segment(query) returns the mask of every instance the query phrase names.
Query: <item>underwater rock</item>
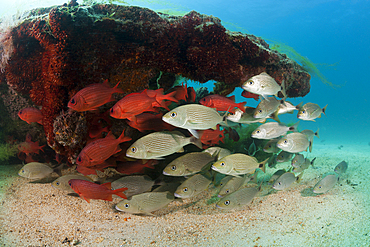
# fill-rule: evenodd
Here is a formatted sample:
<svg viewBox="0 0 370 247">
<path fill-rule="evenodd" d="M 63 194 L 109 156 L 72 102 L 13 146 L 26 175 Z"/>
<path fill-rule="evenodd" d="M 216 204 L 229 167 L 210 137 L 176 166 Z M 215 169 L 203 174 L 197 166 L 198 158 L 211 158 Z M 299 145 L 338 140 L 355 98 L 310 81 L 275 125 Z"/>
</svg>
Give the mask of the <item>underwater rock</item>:
<svg viewBox="0 0 370 247">
<path fill-rule="evenodd" d="M 42 106 L 43 126 L 49 146 L 61 153 L 70 153 L 70 147 L 56 140 L 56 132 L 54 123 L 61 110 L 66 110 L 68 100 L 79 90 L 92 83 L 99 83 L 107 79 L 112 87 L 121 81 L 120 86 L 127 93 L 138 91 L 149 87 L 150 83 L 159 85 L 166 90 L 170 88 L 178 75 L 202 83 L 213 80 L 223 84 L 213 92 L 225 95 L 231 92 L 249 78 L 264 71 L 273 77 L 278 83 L 285 82 L 288 97 L 305 96 L 310 90 L 310 75 L 299 65 L 284 55 L 270 49 L 266 41 L 252 35 L 226 31 L 217 17 L 203 15 L 193 11 L 183 16 L 172 16 L 155 12 L 149 9 L 132 6 L 121 6 L 110 4 L 99 4 L 91 6 L 71 4 L 32 10 L 22 23 L 11 28 L 4 39 L 12 41 L 10 58 L 2 67 L 4 72 L 0 74 L 0 83 L 6 82 L 11 88 L 24 95 L 28 95 L 35 105 Z M 10 53 L 2 48 L 3 53 Z"/>
</svg>

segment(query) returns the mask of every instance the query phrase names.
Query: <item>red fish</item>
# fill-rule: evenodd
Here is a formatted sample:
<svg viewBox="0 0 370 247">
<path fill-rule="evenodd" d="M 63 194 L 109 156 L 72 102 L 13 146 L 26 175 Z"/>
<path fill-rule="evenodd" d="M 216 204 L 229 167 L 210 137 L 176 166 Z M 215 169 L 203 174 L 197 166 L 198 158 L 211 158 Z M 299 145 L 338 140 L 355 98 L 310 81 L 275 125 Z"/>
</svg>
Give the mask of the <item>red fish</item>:
<svg viewBox="0 0 370 247">
<path fill-rule="evenodd" d="M 220 130 L 219 124 L 216 130 L 210 129 L 205 130 L 200 133 L 201 137 L 200 139 L 203 144 L 209 145 L 218 144 L 220 141 L 224 143 L 224 138 L 225 138 L 224 134 L 224 130 Z"/>
<path fill-rule="evenodd" d="M 157 99 L 156 100 L 161 106 L 169 111 L 170 110 L 164 100 L 168 100 L 171 102 L 175 102 L 177 103 L 178 101 L 175 96 L 176 94 L 176 92 L 172 92 L 167 94 L 164 94 L 164 89 L 162 88 L 155 90 L 149 90 L 147 89 L 142 92 L 145 93 L 150 97 L 153 98 Z"/>
<path fill-rule="evenodd" d="M 148 168 L 152 169 L 156 168 L 153 166 L 159 162 L 156 160 L 149 160 L 144 164 L 142 164 L 141 161 L 130 161 L 117 164 L 116 170 L 120 173 L 128 175 L 136 173 L 144 173 L 144 168 Z"/>
<path fill-rule="evenodd" d="M 190 102 L 195 102 L 196 98 L 196 93 L 193 87 L 189 87 L 188 90 L 188 96 L 187 101 Z"/>
<path fill-rule="evenodd" d="M 38 122 L 36 123 L 42 124 L 42 120 L 43 116 L 40 110 L 36 108 L 30 107 L 29 108 L 25 108 L 19 111 L 18 114 L 18 115 L 21 119 L 25 121 L 29 124 L 33 122 Z"/>
<path fill-rule="evenodd" d="M 234 108 L 236 107 L 245 112 L 245 110 L 244 106 L 246 102 L 237 103 L 233 102 L 235 101 L 235 96 L 226 97 L 219 95 L 209 95 L 199 100 L 199 103 L 205 106 L 211 107 L 212 108 L 216 108 L 217 111 L 228 111 L 232 113 L 235 113 Z"/>
<path fill-rule="evenodd" d="M 68 103 L 68 107 L 78 112 L 95 110 L 99 107 L 107 103 L 116 100 L 112 97 L 113 93 L 123 93 L 122 89 L 118 88 L 119 82 L 115 87 L 111 88 L 108 84 L 108 79 L 102 84 L 92 84 L 82 89 L 74 95 Z"/>
<path fill-rule="evenodd" d="M 92 175 L 90 174 L 97 175 L 96 169 L 97 170 L 101 172 L 104 172 L 104 169 L 108 167 L 115 167 L 117 166 L 115 161 L 113 158 L 112 160 L 108 159 L 102 163 L 94 166 L 87 167 L 79 165 L 77 165 L 76 170 L 80 173 L 86 176 L 87 175 Z"/>
<path fill-rule="evenodd" d="M 114 190 L 111 190 L 111 183 L 105 183 L 101 185 L 88 181 L 79 179 L 72 179 L 68 181 L 69 186 L 82 198 L 86 200 L 88 202 L 90 202 L 90 199 L 98 199 L 103 200 L 112 201 L 112 195 L 114 194 L 124 199 L 127 199 L 127 196 L 122 192 L 127 190 L 128 188 L 127 187 Z"/>
<path fill-rule="evenodd" d="M 39 153 L 39 150 L 43 151 L 43 147 L 45 147 L 45 145 L 41 146 L 38 145 L 38 141 L 36 142 L 32 142 L 31 139 L 31 135 L 29 134 L 27 134 L 25 142 L 20 143 L 18 146 L 18 148 L 19 152 L 24 153 L 27 155 L 31 154 L 32 153 Z"/>
<path fill-rule="evenodd" d="M 148 113 L 143 113 L 137 116 L 136 117 L 136 121 L 129 121 L 127 122 L 131 127 L 143 132 L 147 130 L 153 130 L 157 131 L 168 130 L 172 130 L 176 128 L 176 127 L 171 125 L 167 123 L 162 120 L 163 113 L 156 114 Z"/>
<path fill-rule="evenodd" d="M 83 148 L 76 160 L 76 164 L 83 166 L 88 167 L 100 164 L 102 163 L 114 154 L 121 151 L 119 144 L 123 142 L 129 141 L 132 139 L 124 136 L 124 130 L 121 135 L 117 140 L 111 132 L 104 138 L 98 139 L 90 143 Z"/>
<path fill-rule="evenodd" d="M 243 91 L 241 95 L 242 96 L 246 98 L 252 98 L 256 100 L 257 102 L 259 99 L 259 95 L 246 91 Z"/>
<path fill-rule="evenodd" d="M 175 91 L 174 90 L 175 94 L 174 97 L 178 100 L 182 100 L 186 101 L 187 100 L 188 94 L 187 85 L 182 84 L 181 86 L 177 86 L 173 87 Z"/>
</svg>

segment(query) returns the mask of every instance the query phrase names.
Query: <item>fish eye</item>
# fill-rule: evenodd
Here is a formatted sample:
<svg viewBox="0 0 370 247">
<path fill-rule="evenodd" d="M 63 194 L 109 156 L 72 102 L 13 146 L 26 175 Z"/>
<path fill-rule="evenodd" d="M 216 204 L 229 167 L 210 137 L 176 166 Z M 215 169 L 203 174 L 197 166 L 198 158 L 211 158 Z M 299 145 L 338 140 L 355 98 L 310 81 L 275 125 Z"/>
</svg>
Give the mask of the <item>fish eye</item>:
<svg viewBox="0 0 370 247">
<path fill-rule="evenodd" d="M 130 204 L 129 203 L 125 203 L 124 206 L 125 208 L 129 208 L 130 206 Z"/>
<path fill-rule="evenodd" d="M 72 186 L 72 183 L 70 182 L 68 182 L 69 186 Z"/>
<path fill-rule="evenodd" d="M 284 143 L 287 144 L 288 142 L 288 140 L 286 139 L 284 139 Z"/>
<path fill-rule="evenodd" d="M 78 162 L 82 162 L 82 158 L 79 156 L 77 160 Z"/>
<path fill-rule="evenodd" d="M 25 173 L 25 170 L 23 169 L 22 168 L 21 173 Z"/>
<path fill-rule="evenodd" d="M 175 118 L 177 115 L 177 113 L 176 112 L 172 112 L 170 115 L 171 118 Z"/>
<path fill-rule="evenodd" d="M 262 109 L 261 109 L 257 111 L 259 112 L 257 113 L 262 113 Z"/>
<path fill-rule="evenodd" d="M 257 130 L 256 133 L 259 134 L 260 132 L 260 130 Z"/>
<path fill-rule="evenodd" d="M 230 204 L 230 200 L 226 200 L 224 203 L 224 205 L 228 206 Z"/>
<path fill-rule="evenodd" d="M 112 107 L 110 110 L 110 113 L 114 113 L 114 109 Z"/>
<path fill-rule="evenodd" d="M 174 164 L 171 168 L 171 170 L 175 171 L 176 170 L 176 166 Z"/>
<path fill-rule="evenodd" d="M 221 166 L 225 166 L 225 162 L 221 162 L 220 165 Z"/>
<path fill-rule="evenodd" d="M 227 190 L 226 189 L 225 193 L 229 193 L 231 191 Z"/>
<path fill-rule="evenodd" d="M 187 186 L 186 188 L 185 186 L 183 189 L 183 192 L 187 192 L 188 190 Z"/>
<path fill-rule="evenodd" d="M 323 187 L 321 185 L 317 188 L 321 189 Z"/>
<path fill-rule="evenodd" d="M 254 84 L 253 80 L 251 80 L 247 83 L 250 85 L 253 85 Z"/>
<path fill-rule="evenodd" d="M 21 111 L 23 110 L 19 111 L 19 115 L 20 114 L 24 113 Z"/>
<path fill-rule="evenodd" d="M 305 112 L 305 110 L 302 110 L 303 115 Z"/>
<path fill-rule="evenodd" d="M 132 147 L 131 150 L 131 152 L 135 153 L 137 150 L 137 148 L 136 147 Z"/>
<path fill-rule="evenodd" d="M 71 104 L 74 105 L 76 104 L 76 102 L 74 98 L 73 97 L 70 101 Z"/>
<path fill-rule="evenodd" d="M 57 183 L 56 181 L 56 185 L 59 186 L 60 184 L 59 180 Z"/>
</svg>

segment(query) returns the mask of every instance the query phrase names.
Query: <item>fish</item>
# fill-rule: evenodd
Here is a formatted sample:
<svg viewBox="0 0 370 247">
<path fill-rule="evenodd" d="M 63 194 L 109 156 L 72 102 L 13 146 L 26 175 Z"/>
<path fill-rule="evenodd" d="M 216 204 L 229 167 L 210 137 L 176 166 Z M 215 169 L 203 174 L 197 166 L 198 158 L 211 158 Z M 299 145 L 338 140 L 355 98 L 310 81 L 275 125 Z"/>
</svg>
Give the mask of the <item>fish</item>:
<svg viewBox="0 0 370 247">
<path fill-rule="evenodd" d="M 270 157 L 267 162 L 268 166 L 268 167 L 272 168 L 276 167 L 277 163 L 277 158 L 278 154 L 275 153 L 271 156 Z"/>
<path fill-rule="evenodd" d="M 306 120 L 311 121 L 316 121 L 313 119 L 320 118 L 321 118 L 321 113 L 324 113 L 324 116 L 326 111 L 327 105 L 323 108 L 321 109 L 319 105 L 312 103 L 305 103 L 299 110 L 297 116 L 298 119 Z"/>
<path fill-rule="evenodd" d="M 82 198 L 86 200 L 88 202 L 90 202 L 90 199 L 98 199 L 103 200 L 112 201 L 112 195 L 114 194 L 124 199 L 127 199 L 126 195 L 122 192 L 127 190 L 129 188 L 122 188 L 115 190 L 111 190 L 111 183 L 105 183 L 101 185 L 89 181 L 78 179 L 72 179 L 68 181 L 69 186 Z"/>
<path fill-rule="evenodd" d="M 253 117 L 259 119 L 263 118 L 267 118 L 269 117 L 279 122 L 278 114 L 278 109 L 281 104 L 284 104 L 284 100 L 278 100 L 274 97 L 273 96 L 271 97 L 266 98 L 268 99 L 263 99 L 257 106 L 253 114 Z"/>
<path fill-rule="evenodd" d="M 135 195 L 150 191 L 155 183 L 155 181 L 151 179 L 150 178 L 149 176 L 145 175 L 135 175 L 131 176 L 125 176 L 111 182 L 112 191 L 113 190 L 114 190 L 127 187 L 128 188 L 125 193 L 125 194 L 128 198 L 134 195 Z"/>
<path fill-rule="evenodd" d="M 93 180 L 85 176 L 77 174 L 67 174 L 69 175 L 65 175 L 58 178 L 51 183 L 52 187 L 56 188 L 56 189 L 64 191 L 70 193 L 75 193 L 75 191 L 68 185 L 69 180 L 74 179 L 79 179 L 88 181 L 93 182 Z"/>
<path fill-rule="evenodd" d="M 268 184 L 273 185 L 278 178 L 282 175 L 287 172 L 285 169 L 279 169 L 281 170 L 277 170 L 270 178 L 268 182 Z"/>
<path fill-rule="evenodd" d="M 246 98 L 252 98 L 257 101 L 258 101 L 260 96 L 258 94 L 254 94 L 247 91 L 243 91 L 241 95 L 242 96 Z"/>
<path fill-rule="evenodd" d="M 195 174 L 190 177 L 179 186 L 176 190 L 174 194 L 176 197 L 185 198 L 189 198 L 193 197 L 197 195 L 208 188 L 208 187 L 211 183 L 213 181 L 206 176 L 202 174 L 198 173 L 199 174 Z"/>
<path fill-rule="evenodd" d="M 252 132 L 251 136 L 252 138 L 261 139 L 271 139 L 279 137 L 283 135 L 286 135 L 288 131 L 294 131 L 296 130 L 299 123 L 299 122 L 291 126 L 287 126 L 283 124 L 276 122 L 270 122 L 263 124 L 258 127 Z"/>
<path fill-rule="evenodd" d="M 35 180 L 38 179 L 42 179 L 47 177 L 56 170 L 47 165 L 43 163 L 35 162 L 30 162 L 32 163 L 28 163 L 22 167 L 18 173 L 19 176 L 26 178 Z"/>
<path fill-rule="evenodd" d="M 225 139 L 224 133 L 225 135 L 225 128 L 224 130 L 220 130 L 220 128 L 218 124 L 216 129 L 210 129 L 199 131 L 199 134 L 201 142 L 206 145 L 214 145 L 219 143 L 220 142 L 224 143 L 224 137 Z"/>
<path fill-rule="evenodd" d="M 200 99 L 199 102 L 202 105 L 209 107 L 214 108 L 218 111 L 228 111 L 233 113 L 235 107 L 239 108 L 242 112 L 245 112 L 244 106 L 247 102 L 235 103 L 235 96 L 226 97 L 224 96 L 218 95 L 214 94 L 216 95 L 209 95 Z"/>
<path fill-rule="evenodd" d="M 74 110 L 79 112 L 96 110 L 99 107 L 107 103 L 115 100 L 112 95 L 115 93 L 124 93 L 123 89 L 118 88 L 119 83 L 117 83 L 115 87 L 111 88 L 108 83 L 107 79 L 103 84 L 99 83 L 90 85 L 82 89 L 75 94 L 68 103 L 68 107 Z"/>
<path fill-rule="evenodd" d="M 223 174 L 219 173 L 215 173 L 213 181 L 213 183 L 216 189 L 220 190 L 225 184 L 233 178 L 234 178 L 234 176 L 230 176 Z"/>
<path fill-rule="evenodd" d="M 307 150 L 311 144 L 312 145 L 305 135 L 301 133 L 297 132 L 293 132 L 282 137 L 277 143 L 277 147 L 287 152 L 292 153 L 296 153 L 304 151 L 308 151 Z"/>
<path fill-rule="evenodd" d="M 210 163 L 214 161 L 214 157 L 210 154 L 206 152 L 191 152 L 193 153 L 188 153 L 177 158 L 171 162 L 164 168 L 163 173 L 164 175 L 175 176 L 185 176 L 192 175 L 199 172 L 204 169 L 205 166 Z"/>
<path fill-rule="evenodd" d="M 147 163 L 142 164 L 142 163 L 140 160 L 136 161 L 129 161 L 121 163 L 118 163 L 116 168 L 117 172 L 128 175 L 136 173 L 144 173 L 145 169 L 146 168 L 155 169 L 154 164 L 155 166 L 158 162 L 157 160 L 151 159 L 146 162 Z"/>
<path fill-rule="evenodd" d="M 265 145 L 263 149 L 264 152 L 269 153 L 278 153 L 281 149 L 276 146 L 276 144 L 279 139 L 280 138 L 275 138 L 277 139 L 272 139 L 268 141 Z"/>
<path fill-rule="evenodd" d="M 291 162 L 291 165 L 294 167 L 298 167 L 302 166 L 305 162 L 305 160 L 304 155 L 298 153 L 297 152 Z"/>
<path fill-rule="evenodd" d="M 295 173 L 299 173 L 302 172 L 307 169 L 310 165 L 313 166 L 314 162 L 316 159 L 316 157 L 311 161 L 307 158 L 306 157 L 304 161 L 300 166 L 294 167 L 292 171 Z"/>
<path fill-rule="evenodd" d="M 287 162 L 291 160 L 293 156 L 293 153 L 288 152 L 283 150 L 284 151 L 281 151 L 278 155 L 277 154 L 276 161 L 280 163 Z"/>
<path fill-rule="evenodd" d="M 260 163 L 258 162 L 256 158 L 245 154 L 240 153 L 236 153 L 227 156 L 217 161 L 212 165 L 212 169 L 216 171 L 227 175 L 238 176 L 243 175 L 249 173 L 254 173 L 257 168 L 260 168 L 264 173 L 265 171 L 265 163 L 266 165 L 268 159 Z"/>
<path fill-rule="evenodd" d="M 42 125 L 43 114 L 42 113 L 39 109 L 31 107 L 30 107 L 22 109 L 18 112 L 18 116 L 24 121 L 25 121 L 29 124 L 36 122 Z"/>
<path fill-rule="evenodd" d="M 334 169 L 334 173 L 335 172 L 339 175 L 341 175 L 346 172 L 346 171 L 348 167 L 348 163 L 345 161 L 340 162 Z"/>
<path fill-rule="evenodd" d="M 217 202 L 216 207 L 220 209 L 228 210 L 237 209 L 242 207 L 252 202 L 253 199 L 257 194 L 259 190 L 255 187 L 246 187 L 248 188 L 243 188 L 236 191 L 222 198 Z"/>
<path fill-rule="evenodd" d="M 142 214 L 146 215 L 155 216 L 152 212 L 160 209 L 165 207 L 169 204 L 174 200 L 174 195 L 167 191 L 165 192 L 148 192 L 132 196 L 130 199 L 123 200 L 115 206 L 116 210 L 126 212 L 124 213 L 138 214 Z"/>
<path fill-rule="evenodd" d="M 248 108 L 248 106 L 245 110 L 245 113 L 238 109 L 235 109 L 235 113 L 234 114 L 230 114 L 225 118 L 228 120 L 236 123 L 243 124 L 260 123 L 264 123 L 266 120 L 266 118 L 256 118 L 253 116 L 255 111 L 255 108 Z"/>
<path fill-rule="evenodd" d="M 300 175 L 296 177 L 293 172 L 287 172 L 283 174 L 274 182 L 274 183 L 272 187 L 276 190 L 283 190 L 291 186 L 295 181 L 300 182 L 302 175 L 303 177 L 303 172 L 299 174 Z"/>
<path fill-rule="evenodd" d="M 145 112 L 138 115 L 136 115 L 136 121 L 127 121 L 128 125 L 142 132 L 149 130 L 160 131 L 165 130 L 173 131 L 176 127 L 166 123 L 162 120 L 163 113 L 157 113 L 159 114 Z"/>
<path fill-rule="evenodd" d="M 219 147 L 211 147 L 204 150 L 202 151 L 205 152 L 210 153 L 215 159 L 216 160 L 222 159 L 224 157 L 231 154 L 231 153 L 232 152 L 227 149 Z"/>
<path fill-rule="evenodd" d="M 312 152 L 313 141 L 314 137 L 315 136 L 319 138 L 319 130 L 318 128 L 316 132 L 314 132 L 311 130 L 305 129 L 307 130 L 302 130 L 300 133 L 304 134 L 307 138 L 309 141 L 311 145 L 309 147 L 309 151 Z"/>
<path fill-rule="evenodd" d="M 168 155 L 172 154 L 176 152 L 183 152 L 183 147 L 191 143 L 197 146 L 202 150 L 202 145 L 199 139 L 197 139 L 194 137 L 186 137 L 181 133 L 177 131 L 170 132 L 168 131 L 164 131 L 160 132 L 155 132 L 147 135 L 141 138 L 136 141 L 128 148 L 125 156 L 138 159 L 160 159 Z"/>
<path fill-rule="evenodd" d="M 163 121 L 179 128 L 188 129 L 191 134 L 197 138 L 199 138 L 199 134 L 195 130 L 204 130 L 208 129 L 213 128 L 218 124 L 224 121 L 224 119 L 215 109 L 205 106 L 197 104 L 188 104 L 177 107 L 170 111 L 165 114 L 162 118 Z"/>
<path fill-rule="evenodd" d="M 262 97 L 266 99 L 270 95 L 276 95 L 277 97 L 278 92 L 281 91 L 285 97 L 285 94 L 286 96 L 284 82 L 282 82 L 280 86 L 275 80 L 275 79 L 265 72 L 263 72 L 260 74 L 252 77 L 245 82 L 243 83 L 242 88 L 243 89 L 251 93 L 257 94 L 262 96 Z"/>
<path fill-rule="evenodd" d="M 230 140 L 234 140 L 232 141 L 237 142 L 240 140 L 240 137 L 238 133 L 235 129 L 229 128 L 227 129 L 229 130 L 226 130 Z"/>
<path fill-rule="evenodd" d="M 19 151 L 19 152 L 24 153 L 27 155 L 34 153 L 39 154 L 40 149 L 42 151 L 44 150 L 42 149 L 46 146 L 45 145 L 41 146 L 39 146 L 39 142 L 32 142 L 30 133 L 29 135 L 28 133 L 25 141 L 20 143 L 17 147 Z"/>
<path fill-rule="evenodd" d="M 117 140 L 114 135 L 110 132 L 105 138 L 101 138 L 94 141 L 85 146 L 79 154 L 76 160 L 76 162 L 78 165 L 87 167 L 97 165 L 102 163 L 114 154 L 115 154 L 121 151 L 121 149 L 119 145 L 120 143 L 130 141 L 132 138 L 124 136 L 125 131 L 125 129 Z"/>
<path fill-rule="evenodd" d="M 239 177 L 233 177 L 223 186 L 221 188 L 217 196 L 221 198 L 229 194 L 234 192 L 244 185 L 247 184 L 250 180 L 250 178 L 246 175 Z"/>
<path fill-rule="evenodd" d="M 335 173 L 336 174 L 329 174 L 325 176 L 314 186 L 313 191 L 313 192 L 317 194 L 321 193 L 325 193 L 334 187 L 335 185 L 339 180 L 339 174 Z"/>
<path fill-rule="evenodd" d="M 285 101 L 284 104 L 280 104 L 278 108 L 277 113 L 278 115 L 288 113 L 293 114 L 294 110 L 299 110 L 301 108 L 302 104 L 303 103 L 301 103 L 296 106 L 294 106 L 291 102 L 287 101 Z"/>
<path fill-rule="evenodd" d="M 183 182 L 181 178 L 179 181 L 177 179 L 175 182 L 171 182 L 162 184 L 158 187 L 152 190 L 152 192 L 164 192 L 168 191 L 169 192 L 173 195 L 178 187 Z"/>
</svg>

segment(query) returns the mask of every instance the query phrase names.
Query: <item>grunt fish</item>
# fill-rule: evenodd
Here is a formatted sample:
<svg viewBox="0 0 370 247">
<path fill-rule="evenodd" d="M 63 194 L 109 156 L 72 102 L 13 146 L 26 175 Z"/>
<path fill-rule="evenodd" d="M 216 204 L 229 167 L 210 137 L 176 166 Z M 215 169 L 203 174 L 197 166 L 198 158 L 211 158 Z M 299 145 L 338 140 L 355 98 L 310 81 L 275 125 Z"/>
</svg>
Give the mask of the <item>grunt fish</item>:
<svg viewBox="0 0 370 247">
<path fill-rule="evenodd" d="M 329 190 L 333 188 L 338 181 L 339 180 L 339 176 L 336 172 L 335 174 L 329 174 L 324 177 L 314 186 L 313 191 L 315 193 L 325 193 Z"/>
<path fill-rule="evenodd" d="M 268 159 L 260 163 L 258 162 L 256 158 L 245 154 L 240 153 L 236 153 L 227 156 L 219 160 L 212 165 L 212 169 L 218 172 L 229 175 L 236 176 L 237 176 L 249 173 L 254 173 L 257 168 L 260 168 L 264 173 L 265 171 L 265 164 L 267 163 Z"/>
<path fill-rule="evenodd" d="M 263 99 L 257 106 L 253 114 L 253 117 L 256 118 L 260 119 L 261 118 L 265 118 L 270 117 L 278 122 L 279 122 L 277 111 L 279 106 L 284 103 L 284 100 L 278 100 L 274 97 L 268 97 L 267 99 Z"/>
<path fill-rule="evenodd" d="M 219 147 L 211 147 L 206 149 L 202 152 L 206 152 L 211 154 L 215 159 L 216 160 L 218 160 L 226 156 L 231 154 L 231 152 L 227 149 Z"/>
<path fill-rule="evenodd" d="M 301 102 L 299 105 L 295 106 L 290 102 L 289 101 L 285 101 L 284 104 L 280 104 L 279 108 L 278 106 L 278 110 L 277 112 L 279 115 L 282 114 L 288 113 L 293 114 L 294 110 L 299 110 L 302 104 Z"/>
<path fill-rule="evenodd" d="M 306 104 L 302 106 L 299 110 L 298 115 L 297 113 L 297 118 L 304 120 L 315 121 L 314 119 L 319 118 L 321 118 L 321 113 L 325 113 L 327 106 L 327 105 L 323 108 L 321 109 L 317 104 L 311 103 L 306 103 Z"/>
<path fill-rule="evenodd" d="M 93 182 L 93 180 L 85 176 L 77 174 L 67 174 L 69 175 L 65 175 L 58 178 L 51 183 L 52 187 L 56 188 L 57 189 L 65 191 L 69 193 L 75 193 L 73 189 L 69 186 L 68 181 L 72 179 L 77 179 L 84 180 L 88 181 Z"/>
<path fill-rule="evenodd" d="M 276 122 L 270 122 L 263 124 L 258 127 L 252 132 L 251 137 L 258 139 L 271 139 L 279 137 L 286 134 L 289 131 L 295 131 L 297 127 L 299 122 L 298 122 L 292 126 L 289 127 L 280 123 Z"/>
<path fill-rule="evenodd" d="M 221 200 L 217 202 L 216 207 L 222 209 L 228 210 L 237 209 L 242 207 L 252 202 L 253 198 L 255 197 L 259 190 L 255 187 L 250 187 L 248 188 L 243 188 L 236 191 L 222 198 L 221 199 Z"/>
<path fill-rule="evenodd" d="M 250 178 L 246 175 L 239 177 L 233 177 L 223 186 L 221 188 L 217 196 L 221 198 L 236 191 L 241 187 L 246 184 L 250 181 Z"/>
<path fill-rule="evenodd" d="M 291 160 L 293 156 L 293 154 L 285 151 L 282 151 L 277 155 L 276 160 L 276 161 L 280 163 L 287 162 Z"/>
<path fill-rule="evenodd" d="M 285 96 L 284 82 L 280 86 L 275 80 L 275 79 L 265 72 L 263 72 L 260 74 L 252 77 L 245 82 L 243 83 L 242 88 L 247 91 L 256 94 L 260 95 L 264 98 L 267 99 L 268 94 L 269 95 L 277 95 L 279 91 L 282 91 L 283 95 Z"/>
<path fill-rule="evenodd" d="M 255 118 L 253 115 L 255 111 L 255 108 L 246 107 L 245 112 L 243 112 L 239 109 L 236 109 L 234 114 L 230 114 L 225 118 L 229 121 L 230 121 L 241 124 L 247 124 L 260 122 L 258 123 L 264 123 L 266 120 L 266 118 Z"/>
<path fill-rule="evenodd" d="M 348 167 L 348 163 L 345 161 L 340 162 L 335 168 L 334 171 L 339 175 L 341 175 L 346 172 L 346 171 Z"/>
<path fill-rule="evenodd" d="M 272 139 L 268 141 L 265 145 L 263 149 L 264 152 L 269 153 L 278 153 L 281 149 L 276 146 L 276 144 L 279 139 L 278 138 L 276 139 Z"/>
<path fill-rule="evenodd" d="M 122 177 L 112 182 L 111 181 L 111 186 L 113 190 L 114 190 L 126 187 L 128 188 L 125 193 L 126 196 L 129 197 L 134 195 L 143 193 L 151 190 L 152 186 L 156 183 L 149 177 L 145 175 L 135 175 L 133 176 L 128 176 Z"/>
<path fill-rule="evenodd" d="M 174 195 L 169 192 L 148 192 L 132 196 L 130 199 L 125 199 L 118 203 L 115 207 L 118 211 L 122 211 L 126 213 L 137 214 L 142 214 L 154 216 L 151 212 L 158 210 L 165 207 L 174 200 Z"/>
<path fill-rule="evenodd" d="M 291 165 L 294 167 L 299 167 L 305 163 L 305 160 L 304 155 L 298 153 L 297 152 L 291 162 Z"/>
<path fill-rule="evenodd" d="M 307 169 L 311 164 L 312 167 L 314 162 L 316 158 L 316 157 L 311 161 L 307 158 L 305 158 L 303 163 L 300 165 L 296 167 L 294 167 L 292 171 L 295 173 L 299 173 L 302 172 Z"/>
<path fill-rule="evenodd" d="M 314 136 L 318 137 L 319 139 L 319 130 L 318 128 L 316 132 L 314 132 L 311 130 L 306 129 L 306 130 L 301 131 L 300 133 L 304 134 L 310 142 L 311 145 L 309 147 L 309 151 L 312 152 L 313 140 Z"/>
<path fill-rule="evenodd" d="M 48 177 L 52 172 L 57 171 L 44 163 L 34 162 L 30 162 L 23 166 L 18 173 L 19 176 L 24 177 L 30 179 L 42 179 Z"/>
<path fill-rule="evenodd" d="M 282 174 L 274 183 L 272 187 L 277 190 L 283 190 L 291 186 L 296 180 L 298 183 L 303 175 L 303 172 L 298 176 L 297 177 L 293 174 L 295 173 L 287 172 L 283 174 Z"/>
<path fill-rule="evenodd" d="M 277 146 L 281 149 L 290 153 L 296 153 L 304 151 L 307 151 L 308 147 L 312 145 L 304 134 L 296 132 L 288 134 L 287 135 L 283 137 L 277 142 Z"/>
<path fill-rule="evenodd" d="M 159 159 L 165 156 L 172 154 L 176 152 L 183 152 L 183 146 L 187 145 L 191 143 L 202 149 L 202 145 L 199 139 L 197 139 L 194 137 L 186 137 L 181 133 L 176 131 L 172 132 L 166 131 L 161 132 L 155 132 L 147 135 L 141 138 L 136 141 L 127 149 L 126 156 L 129 157 L 139 159 Z"/>
<path fill-rule="evenodd" d="M 176 190 L 174 194 L 177 197 L 184 198 L 188 198 L 193 197 L 197 195 L 203 191 L 207 189 L 212 180 L 202 174 L 195 174 L 182 183 Z"/>
<path fill-rule="evenodd" d="M 170 163 L 164 168 L 163 173 L 164 175 L 175 176 L 185 176 L 192 175 L 196 173 L 201 171 L 206 165 L 214 161 L 214 157 L 210 154 L 206 152 L 191 152 L 193 153 L 188 153 L 178 158 L 177 158 Z"/>
</svg>

